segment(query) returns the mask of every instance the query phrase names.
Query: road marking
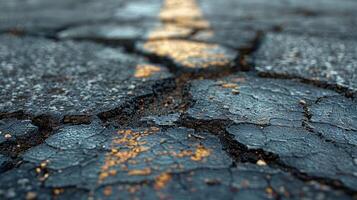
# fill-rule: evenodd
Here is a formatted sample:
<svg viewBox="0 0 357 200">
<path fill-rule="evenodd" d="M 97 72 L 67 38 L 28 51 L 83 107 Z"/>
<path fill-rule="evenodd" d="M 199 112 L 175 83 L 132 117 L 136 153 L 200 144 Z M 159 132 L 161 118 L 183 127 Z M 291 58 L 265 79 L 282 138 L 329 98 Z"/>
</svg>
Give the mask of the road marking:
<svg viewBox="0 0 357 200">
<path fill-rule="evenodd" d="M 136 78 L 146 78 L 151 76 L 156 73 L 161 71 L 161 69 L 160 67 L 148 64 L 144 64 L 140 65 L 137 65 L 136 70 L 134 76 Z"/>
<path fill-rule="evenodd" d="M 148 52 L 160 56 L 167 57 L 173 60 L 177 65 L 189 68 L 199 68 L 220 67 L 224 67 L 230 64 L 235 55 L 227 49 L 215 44 L 208 44 L 208 43 L 192 41 L 178 38 L 174 39 L 171 37 L 187 37 L 196 30 L 205 30 L 210 28 L 209 21 L 205 20 L 201 11 L 195 0 L 166 0 L 163 5 L 159 17 L 162 24 L 150 33 L 148 39 L 143 46 L 143 49 Z"/>
<path fill-rule="evenodd" d="M 225 55 L 225 50 L 218 45 L 191 41 L 183 39 L 172 39 L 172 37 L 182 36 L 186 36 L 198 29 L 209 29 L 210 26 L 208 21 L 204 19 L 202 14 L 195 0 L 166 0 L 159 15 L 160 21 L 162 22 L 161 26 L 152 31 L 144 45 L 145 49 L 158 55 L 171 57 L 177 63 L 185 67 L 192 68 L 200 68 L 226 66 L 232 60 Z M 155 128 L 147 129 L 142 131 L 124 130 L 118 131 L 118 135 L 115 136 L 111 143 L 111 152 L 107 153 L 98 178 L 98 183 L 101 183 L 111 176 L 115 176 L 119 173 L 127 172 L 130 175 L 148 175 L 153 171 L 148 168 L 131 171 L 127 168 L 128 164 L 135 165 L 134 160 L 140 155 L 149 150 L 145 143 L 142 139 L 156 133 L 159 129 Z M 211 155 L 211 150 L 199 144 L 194 151 L 190 151 L 183 154 L 178 153 L 178 148 L 166 154 L 173 156 L 179 159 L 183 159 L 188 156 L 192 161 L 197 162 L 204 160 Z M 137 66 L 135 76 L 137 78 L 145 78 L 154 73 L 160 71 L 158 67 L 147 65 Z M 158 181 L 160 184 L 156 187 L 161 188 L 161 183 L 165 183 L 170 179 L 166 176 Z"/>
</svg>

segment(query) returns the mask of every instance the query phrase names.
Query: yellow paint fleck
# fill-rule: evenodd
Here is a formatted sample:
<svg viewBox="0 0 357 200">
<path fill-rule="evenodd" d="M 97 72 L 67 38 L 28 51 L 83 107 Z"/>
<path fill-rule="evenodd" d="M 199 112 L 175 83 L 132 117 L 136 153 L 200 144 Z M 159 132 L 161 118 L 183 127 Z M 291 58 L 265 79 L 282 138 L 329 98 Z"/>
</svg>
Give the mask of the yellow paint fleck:
<svg viewBox="0 0 357 200">
<path fill-rule="evenodd" d="M 139 176 L 145 176 L 151 174 L 151 169 L 149 168 L 143 168 L 145 169 L 140 169 L 130 170 L 128 173 L 128 175 Z"/>
<path fill-rule="evenodd" d="M 222 84 L 223 89 L 224 88 L 237 89 L 240 87 L 236 84 L 234 83 L 233 83 L 226 83 Z"/>
<path fill-rule="evenodd" d="M 189 150 L 183 150 L 178 153 L 173 153 L 173 155 L 179 158 L 191 156 L 193 155 L 193 151 Z"/>
<path fill-rule="evenodd" d="M 155 186 L 154 184 L 155 189 L 159 190 L 163 189 L 172 178 L 172 176 L 168 173 L 164 173 L 160 174 L 160 175 L 156 177 L 155 182 Z"/>
<path fill-rule="evenodd" d="M 136 68 L 136 70 L 134 76 L 137 78 L 146 78 L 152 76 L 153 74 L 158 72 L 161 71 L 161 68 L 157 66 L 149 65 L 138 65 Z"/>
<path fill-rule="evenodd" d="M 209 156 L 211 152 L 211 150 L 204 147 L 205 146 L 199 145 L 196 149 L 195 153 L 193 153 L 195 154 L 191 156 L 191 160 L 196 161 L 200 161 L 205 158 Z"/>
<path fill-rule="evenodd" d="M 224 88 L 228 88 L 231 89 L 232 94 L 236 95 L 240 93 L 239 86 L 238 84 L 234 83 L 227 83 L 223 82 L 222 84 L 221 82 L 221 86 Z"/>
</svg>

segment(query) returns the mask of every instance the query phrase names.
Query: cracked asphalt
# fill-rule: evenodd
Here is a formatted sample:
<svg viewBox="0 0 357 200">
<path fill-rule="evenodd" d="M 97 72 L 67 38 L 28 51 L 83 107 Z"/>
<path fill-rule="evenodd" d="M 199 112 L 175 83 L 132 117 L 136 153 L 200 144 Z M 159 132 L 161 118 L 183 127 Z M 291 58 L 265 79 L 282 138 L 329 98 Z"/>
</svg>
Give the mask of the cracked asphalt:
<svg viewBox="0 0 357 200">
<path fill-rule="evenodd" d="M 91 0 L 64 0 L 60 1 L 38 0 L 0 0 L 0 199 L 251 199 L 357 199 L 357 15 L 357 2 L 353 0 L 220 0 L 106 0 L 102 2 Z"/>
</svg>

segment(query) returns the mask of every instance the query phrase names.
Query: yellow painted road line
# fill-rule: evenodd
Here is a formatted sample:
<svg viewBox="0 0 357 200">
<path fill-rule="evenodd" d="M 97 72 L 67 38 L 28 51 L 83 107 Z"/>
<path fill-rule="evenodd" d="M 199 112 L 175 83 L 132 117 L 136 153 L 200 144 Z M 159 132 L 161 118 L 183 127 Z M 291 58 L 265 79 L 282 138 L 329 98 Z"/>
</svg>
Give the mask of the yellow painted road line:
<svg viewBox="0 0 357 200">
<path fill-rule="evenodd" d="M 221 46 L 214 44 L 209 44 L 202 42 L 198 42 L 182 39 L 172 39 L 172 36 L 187 36 L 195 30 L 200 29 L 209 29 L 210 25 L 208 21 L 204 19 L 204 17 L 200 9 L 195 0 L 166 0 L 163 5 L 159 17 L 162 25 L 154 30 L 150 33 L 148 39 L 143 46 L 143 49 L 148 52 L 156 55 L 170 58 L 177 64 L 184 67 L 191 68 L 225 67 L 231 64 L 231 62 L 234 58 L 234 54 Z"/>
<path fill-rule="evenodd" d="M 157 55 L 169 57 L 184 67 L 193 68 L 219 67 L 228 65 L 233 58 L 226 55 L 226 51 L 218 45 L 191 41 L 183 39 L 172 39 L 173 36 L 183 36 L 188 35 L 197 29 L 209 29 L 209 22 L 205 20 L 195 0 L 166 0 L 159 15 L 161 26 L 153 30 L 144 44 L 144 48 L 148 51 Z M 137 164 L 135 160 L 139 155 L 147 153 L 150 149 L 142 140 L 157 132 L 158 128 L 153 128 L 140 131 L 126 130 L 118 131 L 118 134 L 114 136 L 111 146 L 111 152 L 107 153 L 99 174 L 98 183 L 101 183 L 111 176 L 115 176 L 120 172 L 121 174 L 126 172 L 130 176 L 146 176 L 152 173 L 155 169 L 151 169 L 150 158 L 146 158 L 147 160 L 139 162 L 149 162 L 149 168 L 129 170 L 127 165 L 131 166 Z M 211 154 L 211 150 L 201 145 L 197 145 L 194 150 L 183 151 L 178 149 L 174 149 L 165 156 L 171 156 L 180 159 L 189 158 L 193 162 L 198 162 L 206 159 Z M 161 69 L 150 65 L 141 65 L 136 67 L 136 72 L 134 76 L 137 78 L 145 78 Z M 156 188 L 162 188 L 170 178 L 166 171 L 170 172 L 171 169 L 167 169 L 164 174 L 157 177 L 157 181 Z"/>
</svg>

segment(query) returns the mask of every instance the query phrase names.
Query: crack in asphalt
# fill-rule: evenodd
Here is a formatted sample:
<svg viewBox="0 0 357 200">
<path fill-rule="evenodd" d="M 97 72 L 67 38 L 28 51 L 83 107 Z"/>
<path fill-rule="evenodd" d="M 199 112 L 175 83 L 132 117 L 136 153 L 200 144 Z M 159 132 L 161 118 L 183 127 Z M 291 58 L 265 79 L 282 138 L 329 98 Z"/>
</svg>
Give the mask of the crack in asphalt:
<svg viewBox="0 0 357 200">
<path fill-rule="evenodd" d="M 191 81 L 199 79 L 217 79 L 241 71 L 253 71 L 252 64 L 247 65 L 246 58 L 253 53 L 258 48 L 261 37 L 257 37 L 257 40 L 251 48 L 239 57 L 237 65 L 243 67 L 216 73 L 201 72 L 197 73 L 182 72 L 171 62 L 164 57 L 155 55 L 147 55 L 133 49 L 134 44 L 119 44 L 121 46 L 125 46 L 128 52 L 141 54 L 150 60 L 151 63 L 157 63 L 166 66 L 175 76 L 174 82 L 171 81 L 158 84 L 152 88 L 156 92 L 151 95 L 135 97 L 131 100 L 126 102 L 120 107 L 113 110 L 102 112 L 97 115 L 104 124 L 117 124 L 121 127 L 139 127 L 143 124 L 138 121 L 148 114 L 165 114 L 178 112 L 184 113 L 193 102 L 187 91 Z M 191 128 L 197 131 L 207 131 L 219 137 L 227 153 L 238 163 L 243 163 L 247 162 L 255 164 L 260 159 L 266 161 L 268 165 L 281 169 L 304 181 L 309 181 L 313 180 L 330 186 L 337 190 L 341 190 L 348 194 L 353 195 L 354 191 L 344 186 L 339 181 L 318 177 L 311 177 L 279 162 L 279 156 L 265 151 L 261 149 L 249 150 L 247 147 L 233 139 L 225 129 L 233 122 L 220 120 L 204 121 L 190 119 L 184 115 L 176 125 L 184 127 Z M 32 147 L 42 144 L 47 137 L 57 128 L 61 125 L 72 124 L 70 125 L 90 124 L 96 116 L 84 115 L 65 115 L 61 121 L 46 115 L 32 116 L 21 111 L 9 113 L 0 113 L 0 119 L 16 118 L 17 119 L 30 119 L 34 125 L 39 126 L 39 133 L 35 139 L 31 139 L 34 143 L 28 146 L 29 138 L 18 140 L 12 144 L 3 144 L 0 148 L 2 153 L 6 155 L 10 154 L 14 151 L 11 147 L 19 144 L 22 148 L 15 150 L 14 158 L 14 162 L 5 170 L 7 171 L 19 166 L 21 162 L 17 157 L 17 155 Z M 351 98 L 354 96 L 345 89 L 319 82 L 300 79 L 303 82 L 323 88 L 327 88 L 345 94 L 346 97 Z M 316 132 L 307 125 L 312 116 L 309 112 L 307 103 L 303 103 L 304 116 L 303 127 L 314 133 Z M 295 77 L 258 73 L 259 76 L 280 79 L 299 79 Z M 176 99 L 177 103 L 172 106 L 164 106 L 171 100 Z M 119 45 L 107 40 L 104 42 L 116 46 Z M 281 199 L 278 195 L 275 199 Z"/>
<path fill-rule="evenodd" d="M 295 177 L 305 182 L 312 181 L 316 181 L 322 184 L 327 185 L 337 190 L 340 190 L 352 196 L 357 192 L 343 185 L 340 181 L 332 179 L 322 177 L 310 176 L 308 174 L 301 172 L 297 169 L 293 167 L 287 165 L 283 163 L 279 160 L 279 155 L 259 149 L 249 149 L 248 147 L 234 139 L 232 135 L 226 131 L 226 128 L 235 122 L 228 120 L 211 120 L 207 121 L 201 120 L 190 119 L 186 117 L 183 117 L 178 124 L 184 127 L 191 128 L 197 131 L 206 131 L 210 133 L 215 135 L 220 138 L 221 142 L 224 146 L 224 150 L 238 163 L 249 163 L 256 164 L 260 160 L 264 160 L 269 166 L 280 169 L 289 173 Z"/>
<path fill-rule="evenodd" d="M 191 81 L 199 79 L 211 79 L 215 80 L 240 71 L 254 71 L 254 62 L 247 64 L 246 58 L 252 54 L 259 46 L 261 36 L 258 36 L 253 46 L 248 50 L 244 51 L 237 60 L 239 66 L 233 70 L 224 70 L 217 73 L 198 72 L 193 73 L 180 71 L 175 64 L 164 57 L 160 56 L 143 54 L 139 51 L 134 50 L 134 43 L 114 43 L 111 40 L 99 41 L 101 43 L 110 43 L 111 46 L 124 46 L 128 52 L 142 55 L 149 59 L 151 63 L 161 64 L 167 67 L 175 76 L 175 80 L 158 84 L 153 87 L 155 94 L 136 97 L 131 100 L 126 102 L 120 107 L 113 110 L 102 112 L 97 115 L 104 124 L 117 124 L 121 127 L 139 127 L 143 125 L 138 121 L 143 117 L 149 114 L 165 114 L 178 112 L 184 113 L 193 102 L 187 91 Z M 350 195 L 354 194 L 354 192 L 337 181 L 319 177 L 311 177 L 279 162 L 279 156 L 265 151 L 261 149 L 249 150 L 247 147 L 233 139 L 225 129 L 233 122 L 221 120 L 203 121 L 190 119 L 184 115 L 176 125 L 184 127 L 191 128 L 197 131 L 207 131 L 219 137 L 227 153 L 238 163 L 243 163 L 247 162 L 255 164 L 259 160 L 265 160 L 269 166 L 276 167 L 290 173 L 294 176 L 304 181 L 309 181 L 314 180 L 332 187 L 337 190 L 341 190 Z M 59 120 L 47 115 L 31 116 L 23 111 L 9 113 L 0 113 L 0 119 L 14 118 L 19 119 L 31 119 L 34 125 L 39 126 L 39 134 L 36 139 L 30 139 L 37 142 L 30 145 L 25 145 L 29 142 L 28 138 L 21 140 L 17 140 L 16 145 L 20 144 L 22 148 L 17 150 L 14 157 L 17 164 L 13 164 L 5 170 L 7 171 L 22 164 L 17 158 L 16 160 L 17 155 L 32 147 L 42 144 L 52 131 L 62 125 L 70 124 L 71 125 L 90 124 L 96 116 L 84 115 L 65 115 L 62 120 Z M 309 80 L 305 80 L 301 79 L 302 82 L 329 89 L 345 94 L 346 97 L 352 98 L 352 95 L 345 88 L 341 88 Z M 309 112 L 307 102 L 303 106 L 305 119 L 302 126 L 315 133 L 312 129 L 307 126 L 312 115 Z M 280 79 L 297 79 L 297 77 L 284 76 L 258 73 L 258 76 Z M 7 149 L 0 152 L 6 155 L 14 151 L 10 148 L 15 144 L 3 144 L 0 149 Z M 171 100 L 176 99 L 177 103 L 172 106 L 164 106 Z M 278 195 L 275 199 L 281 199 Z"/>
<path fill-rule="evenodd" d="M 356 92 L 346 87 L 340 86 L 342 85 L 328 83 L 324 81 L 320 80 L 317 80 L 307 79 L 297 76 L 285 74 L 279 74 L 267 72 L 260 72 L 257 74 L 261 77 L 266 78 L 280 79 L 287 80 L 292 80 L 298 81 L 302 83 L 308 84 L 319 88 L 328 89 L 334 91 L 343 95 L 347 98 L 354 99 L 356 96 Z"/>
<path fill-rule="evenodd" d="M 202 131 L 206 131 L 218 137 L 226 152 L 237 163 L 251 163 L 256 164 L 259 160 L 263 160 L 270 166 L 274 168 L 280 169 L 305 182 L 316 181 L 352 196 L 357 192 L 345 186 L 339 181 L 321 177 L 310 176 L 302 172 L 295 168 L 286 165 L 279 160 L 279 155 L 259 149 L 251 149 L 236 140 L 225 129 L 235 122 L 228 120 L 209 120 L 209 121 L 193 119 L 185 115 L 189 107 L 195 103 L 189 93 L 190 85 L 193 80 L 210 79 L 215 80 L 239 72 L 243 72 L 252 74 L 257 77 L 280 79 L 287 79 L 293 81 L 298 81 L 318 87 L 335 91 L 348 98 L 353 99 L 356 94 L 347 88 L 319 81 L 310 80 L 292 76 L 267 73 L 256 73 L 254 66 L 254 60 L 249 60 L 249 57 L 259 48 L 264 32 L 257 32 L 257 35 L 251 47 L 244 49 L 236 50 L 237 56 L 234 60 L 234 67 L 217 71 L 203 71 L 188 72 L 182 71 L 177 64 L 165 56 L 143 52 L 137 49 L 136 44 L 141 40 L 115 40 L 91 38 L 76 38 L 75 41 L 79 41 L 86 40 L 114 47 L 124 47 L 127 53 L 140 55 L 148 59 L 150 63 L 164 65 L 174 75 L 174 79 L 169 79 L 157 82 L 151 90 L 155 91 L 151 94 L 142 96 L 137 96 L 125 102 L 119 107 L 92 115 L 65 115 L 61 120 L 54 116 L 44 115 L 32 116 L 24 111 L 20 111 L 8 113 L 0 113 L 0 120 L 13 118 L 18 119 L 29 119 L 33 124 L 39 128 L 38 133 L 35 138 L 29 138 L 19 139 L 14 142 L 1 144 L 0 147 L 0 154 L 11 155 L 13 160 L 6 169 L 0 173 L 19 167 L 22 163 L 21 158 L 17 157 L 22 153 L 28 149 L 42 144 L 59 126 L 90 124 L 95 120 L 100 120 L 103 126 L 112 125 L 119 127 L 144 127 L 148 125 L 140 121 L 142 118 L 151 115 L 165 115 L 175 113 L 182 114 L 176 124 L 168 127 L 182 127 L 191 128 L 198 132 Z M 309 102 L 301 102 L 304 113 L 304 119 L 301 126 L 310 132 L 319 135 L 320 139 L 325 139 L 309 125 L 312 115 L 309 110 Z M 117 182 L 101 186 L 103 188 L 117 183 L 128 184 L 136 184 L 153 183 L 153 181 L 145 180 L 140 183 L 124 182 Z M 56 33 L 81 25 L 88 25 L 88 23 L 80 23 L 59 28 Z M 274 194 L 274 198 L 278 200 L 283 198 L 272 187 L 269 179 L 266 179 Z M 196 28 L 185 40 L 187 40 L 198 32 L 205 29 Z M 55 36 L 37 36 L 42 37 L 58 41 L 63 40 Z M 202 168 L 176 173 L 172 175 L 180 175 L 201 169 Z M 26 35 L 36 36 L 29 33 L 19 33 L 19 37 Z M 63 189 L 79 189 L 74 186 L 68 186 Z M 230 170 L 231 166 L 224 169 Z M 16 148 L 19 144 L 21 148 Z M 46 186 L 44 188 L 53 189 Z M 189 189 L 183 187 L 184 190 Z M 319 101 L 318 98 L 315 103 Z"/>
</svg>

